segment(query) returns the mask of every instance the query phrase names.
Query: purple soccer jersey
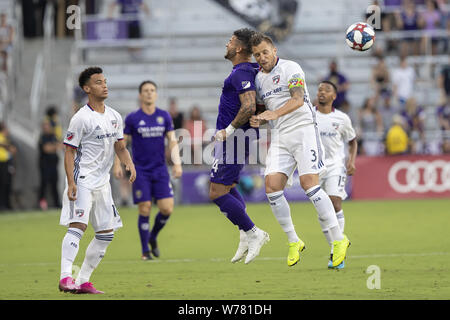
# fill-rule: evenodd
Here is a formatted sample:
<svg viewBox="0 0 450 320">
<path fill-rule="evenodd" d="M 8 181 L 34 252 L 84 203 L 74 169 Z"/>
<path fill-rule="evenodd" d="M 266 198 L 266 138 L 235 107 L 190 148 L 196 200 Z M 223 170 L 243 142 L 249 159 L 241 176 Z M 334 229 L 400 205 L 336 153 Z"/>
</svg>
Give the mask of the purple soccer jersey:
<svg viewBox="0 0 450 320">
<path fill-rule="evenodd" d="M 229 126 L 239 112 L 241 105 L 239 95 L 247 91 L 256 91 L 255 82 L 255 77 L 259 68 L 258 64 L 254 63 L 242 63 L 234 66 L 232 71 L 229 76 L 225 79 L 218 109 L 218 115 L 216 125 L 216 130 L 222 130 Z M 215 158 L 211 172 L 211 182 L 227 185 L 230 185 L 239 181 L 240 172 L 245 164 L 238 160 L 239 154 L 243 155 L 246 161 L 249 154 L 249 139 L 246 138 L 245 145 L 245 150 L 237 150 L 237 145 L 234 146 L 233 158 L 230 164 L 230 158 L 226 154 L 227 147 L 226 146 L 227 141 L 223 142 L 217 142 L 215 149 Z M 250 130 L 256 130 L 256 137 L 258 134 L 257 129 L 251 128 L 248 122 L 239 128 L 245 131 Z"/>
<path fill-rule="evenodd" d="M 132 154 L 137 173 L 136 181 L 133 184 L 133 193 L 134 203 L 149 201 L 153 198 L 157 200 L 169 197 L 173 197 L 173 192 L 171 186 L 165 158 L 165 137 L 168 132 L 174 130 L 172 120 L 170 114 L 163 110 L 156 108 L 155 112 L 149 116 L 140 109 L 131 113 L 126 117 L 125 122 L 124 134 L 130 135 L 132 139 Z"/>
</svg>

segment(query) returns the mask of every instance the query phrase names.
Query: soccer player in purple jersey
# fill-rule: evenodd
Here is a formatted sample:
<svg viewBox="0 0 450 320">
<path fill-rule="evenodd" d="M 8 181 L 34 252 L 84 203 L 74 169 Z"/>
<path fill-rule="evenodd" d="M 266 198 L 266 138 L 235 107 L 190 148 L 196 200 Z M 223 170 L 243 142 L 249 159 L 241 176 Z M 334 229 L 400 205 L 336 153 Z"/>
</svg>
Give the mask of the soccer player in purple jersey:
<svg viewBox="0 0 450 320">
<path fill-rule="evenodd" d="M 167 138 L 173 163 L 172 174 L 174 178 L 179 178 L 182 174 L 181 160 L 172 120 L 168 112 L 156 107 L 157 93 L 157 85 L 152 81 L 143 81 L 139 87 L 140 108 L 127 116 L 125 120 L 124 137 L 132 146 L 132 154 L 137 174 L 132 190 L 134 203 L 139 205 L 138 227 L 142 249 L 142 260 L 148 260 L 152 259 L 150 252 L 156 257 L 160 256 L 157 240 L 158 233 L 165 225 L 173 211 L 174 205 L 173 192 L 165 159 L 165 139 Z M 155 199 L 159 212 L 155 218 L 151 232 L 149 220 L 152 203 L 152 199 Z M 114 166 L 114 174 L 117 179 L 123 177 L 123 171 L 117 157 Z"/>
<path fill-rule="evenodd" d="M 245 264 L 250 263 L 259 253 L 261 248 L 269 239 L 269 234 L 255 226 L 246 211 L 246 206 L 242 197 L 235 187 L 239 180 L 240 172 L 245 164 L 236 159 L 243 155 L 247 159 L 249 151 L 249 146 L 247 142 L 244 149 L 234 147 L 235 152 L 232 161 L 227 156 L 227 141 L 233 143 L 235 139 L 235 131 L 239 128 L 245 131 L 254 129 L 250 127 L 249 122 L 250 117 L 255 114 L 256 104 L 255 76 L 258 70 L 258 65 L 251 62 L 251 48 L 249 44 L 250 39 L 254 32 L 246 27 L 235 31 L 226 46 L 227 50 L 225 58 L 233 64 L 233 68 L 229 76 L 225 79 L 220 100 L 216 125 L 217 132 L 215 138 L 217 142 L 215 146 L 215 157 L 211 172 L 211 181 L 209 194 L 210 198 L 233 224 L 239 227 L 240 233 L 240 243 L 237 251 L 231 262 L 235 263 L 245 258 Z"/>
</svg>

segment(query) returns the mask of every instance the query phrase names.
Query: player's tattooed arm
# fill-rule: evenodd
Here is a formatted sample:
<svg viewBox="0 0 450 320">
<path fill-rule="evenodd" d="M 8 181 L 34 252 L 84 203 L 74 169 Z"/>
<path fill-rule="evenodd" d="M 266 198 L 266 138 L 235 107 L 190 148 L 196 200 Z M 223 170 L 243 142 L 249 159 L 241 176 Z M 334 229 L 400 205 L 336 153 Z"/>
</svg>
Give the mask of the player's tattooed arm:
<svg viewBox="0 0 450 320">
<path fill-rule="evenodd" d="M 236 116 L 229 126 L 225 129 L 220 130 L 216 134 L 215 139 L 219 141 L 226 141 L 227 137 L 234 133 L 235 130 L 243 125 L 249 121 L 251 117 L 255 114 L 256 108 L 256 93 L 254 90 L 250 90 L 243 93 L 239 95 L 241 106 Z"/>
<path fill-rule="evenodd" d="M 247 91 L 239 95 L 240 100 L 241 104 L 241 108 L 235 118 L 231 123 L 234 128 L 238 128 L 248 122 L 252 115 L 254 115 L 256 111 L 256 92 L 252 90 L 251 91 Z"/>
</svg>

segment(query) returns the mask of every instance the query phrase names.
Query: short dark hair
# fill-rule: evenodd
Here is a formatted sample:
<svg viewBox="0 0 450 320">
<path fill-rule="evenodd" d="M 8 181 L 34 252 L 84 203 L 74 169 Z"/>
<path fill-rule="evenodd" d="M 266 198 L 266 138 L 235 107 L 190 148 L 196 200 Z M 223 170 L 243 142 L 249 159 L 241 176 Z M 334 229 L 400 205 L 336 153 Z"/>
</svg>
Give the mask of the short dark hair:
<svg viewBox="0 0 450 320">
<path fill-rule="evenodd" d="M 336 85 L 332 82 L 328 80 L 324 80 L 322 81 L 318 84 L 324 83 L 328 84 L 332 86 L 336 94 L 338 93 L 338 91 Z"/>
<path fill-rule="evenodd" d="M 142 82 L 139 86 L 139 93 L 141 93 L 143 86 L 147 84 L 152 84 L 155 88 L 156 90 L 157 88 L 157 86 L 155 82 L 150 80 L 146 80 Z"/>
<path fill-rule="evenodd" d="M 273 46 L 274 46 L 274 43 L 271 37 L 260 32 L 255 32 L 252 37 L 251 36 L 250 43 L 251 47 L 256 46 L 257 46 L 263 42 L 264 40 Z"/>
<path fill-rule="evenodd" d="M 243 44 L 244 50 L 245 53 L 250 56 L 252 53 L 251 48 L 250 41 L 255 32 L 255 31 L 252 30 L 248 28 L 240 28 L 242 29 L 234 30 L 233 35 Z"/>
<path fill-rule="evenodd" d="M 82 90 L 83 88 L 83 87 L 89 80 L 92 75 L 97 74 L 102 74 L 103 72 L 103 70 L 99 67 L 89 67 L 80 73 L 79 80 L 79 85 Z"/>
</svg>

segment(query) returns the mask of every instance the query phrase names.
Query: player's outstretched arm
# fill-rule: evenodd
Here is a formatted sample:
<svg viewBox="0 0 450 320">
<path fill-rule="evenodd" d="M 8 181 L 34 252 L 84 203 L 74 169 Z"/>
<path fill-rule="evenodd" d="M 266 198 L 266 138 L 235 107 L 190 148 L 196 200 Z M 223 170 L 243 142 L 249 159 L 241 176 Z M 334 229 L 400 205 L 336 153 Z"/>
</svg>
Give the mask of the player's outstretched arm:
<svg viewBox="0 0 450 320">
<path fill-rule="evenodd" d="M 129 180 L 132 184 L 136 178 L 136 171 L 134 165 L 134 164 L 128 151 L 126 148 L 126 144 L 124 140 L 123 139 L 118 141 L 114 144 L 115 152 L 119 159 L 121 163 L 125 164 L 125 169 L 130 172 L 130 178 Z"/>
<path fill-rule="evenodd" d="M 182 174 L 181 158 L 180 157 L 179 151 L 178 142 L 176 138 L 175 131 L 172 130 L 167 132 L 166 136 L 168 140 L 169 150 L 173 164 L 173 170 L 172 168 L 173 177 L 176 178 L 180 178 Z"/>
<path fill-rule="evenodd" d="M 75 201 L 76 199 L 77 188 L 75 183 L 74 174 L 75 158 L 76 150 L 78 149 L 68 146 L 65 147 L 64 162 L 65 171 L 66 175 L 68 184 L 68 190 L 67 194 L 70 201 Z"/>
<path fill-rule="evenodd" d="M 251 117 L 255 114 L 256 108 L 256 92 L 253 90 L 249 90 L 239 95 L 241 106 L 238 113 L 229 126 L 225 129 L 218 131 L 215 138 L 219 141 L 223 141 L 232 134 L 233 134 L 235 130 L 243 125 L 249 121 Z"/>
</svg>

